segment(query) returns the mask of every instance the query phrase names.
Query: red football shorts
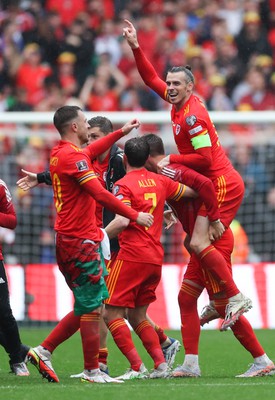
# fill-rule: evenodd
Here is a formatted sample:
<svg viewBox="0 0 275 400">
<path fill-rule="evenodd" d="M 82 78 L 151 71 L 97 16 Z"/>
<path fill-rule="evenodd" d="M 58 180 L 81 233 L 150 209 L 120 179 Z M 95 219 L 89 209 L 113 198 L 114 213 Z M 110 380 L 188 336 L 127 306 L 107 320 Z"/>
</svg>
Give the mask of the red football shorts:
<svg viewBox="0 0 275 400">
<path fill-rule="evenodd" d="M 109 271 L 109 274 L 106 280 L 107 287 L 109 292 L 109 297 L 104 303 L 114 306 L 129 308 L 133 308 L 150 304 L 156 300 L 155 291 L 161 279 L 161 272 L 162 270 L 160 265 L 120 260 L 121 259 L 116 259 Z"/>
<path fill-rule="evenodd" d="M 245 188 L 243 180 L 239 173 L 233 168 L 230 172 L 217 178 L 213 182 L 217 195 L 218 203 L 220 211 L 221 216 L 221 220 L 225 227 L 229 227 L 232 221 L 235 217 L 243 199 Z M 207 214 L 204 204 L 199 211 L 198 215 L 206 216 Z"/>
</svg>

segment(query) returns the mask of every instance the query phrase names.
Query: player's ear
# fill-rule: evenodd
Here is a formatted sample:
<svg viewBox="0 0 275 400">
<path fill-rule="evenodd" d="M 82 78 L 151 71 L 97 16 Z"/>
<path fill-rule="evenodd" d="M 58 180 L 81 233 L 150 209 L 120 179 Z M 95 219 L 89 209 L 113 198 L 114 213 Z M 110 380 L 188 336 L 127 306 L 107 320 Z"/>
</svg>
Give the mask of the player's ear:
<svg viewBox="0 0 275 400">
<path fill-rule="evenodd" d="M 194 83 L 192 82 L 188 82 L 187 86 L 187 90 L 190 92 L 192 92 L 194 87 Z"/>
<path fill-rule="evenodd" d="M 127 157 L 124 153 L 123 158 L 123 163 L 125 170 L 127 166 Z"/>
<path fill-rule="evenodd" d="M 71 123 L 71 127 L 74 132 L 76 132 L 78 128 L 77 122 L 76 121 L 72 121 Z"/>
</svg>

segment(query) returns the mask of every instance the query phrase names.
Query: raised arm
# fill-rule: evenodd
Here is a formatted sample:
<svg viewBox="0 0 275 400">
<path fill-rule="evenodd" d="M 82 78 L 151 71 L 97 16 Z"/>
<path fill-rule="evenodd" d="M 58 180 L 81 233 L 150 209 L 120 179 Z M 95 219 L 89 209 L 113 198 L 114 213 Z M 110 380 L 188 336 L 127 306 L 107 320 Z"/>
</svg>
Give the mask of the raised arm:
<svg viewBox="0 0 275 400">
<path fill-rule="evenodd" d="M 167 97 L 166 82 L 161 79 L 158 75 L 156 71 L 153 66 L 147 58 L 140 47 L 138 42 L 136 30 L 131 22 L 125 19 L 126 26 L 123 30 L 123 35 L 126 39 L 133 52 L 135 59 L 136 65 L 141 77 L 146 85 L 152 89 L 161 97 L 165 100 L 169 101 Z"/>
<path fill-rule="evenodd" d="M 84 150 L 88 155 L 90 159 L 94 159 L 95 158 L 100 154 L 104 153 L 107 150 L 118 140 L 129 133 L 135 128 L 137 129 L 140 125 L 140 123 L 137 119 L 133 119 L 125 124 L 122 128 L 107 135 L 93 142 L 87 146 Z"/>
</svg>

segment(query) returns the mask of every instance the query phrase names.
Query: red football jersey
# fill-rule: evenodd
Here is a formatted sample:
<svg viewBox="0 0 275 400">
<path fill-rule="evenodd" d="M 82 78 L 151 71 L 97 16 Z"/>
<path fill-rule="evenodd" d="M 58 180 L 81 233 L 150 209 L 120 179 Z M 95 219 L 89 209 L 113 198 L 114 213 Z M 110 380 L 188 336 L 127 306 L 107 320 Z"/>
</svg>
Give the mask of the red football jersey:
<svg viewBox="0 0 275 400">
<path fill-rule="evenodd" d="M 138 170 L 134 170 L 126 174 L 123 178 L 116 182 L 113 191 L 116 197 L 126 204 L 138 211 L 151 212 L 154 216 L 154 224 L 148 229 L 131 222 L 128 226 L 119 236 L 120 250 L 117 257 L 123 260 L 139 262 L 145 261 L 149 263 L 161 265 L 163 257 L 163 248 L 160 241 L 162 230 L 164 206 L 166 199 L 180 200 L 184 196 L 185 186 L 173 181 L 169 178 L 153 173 L 143 168 Z"/>
<path fill-rule="evenodd" d="M 202 147 L 211 147 L 212 159 L 212 164 L 208 169 L 203 169 L 195 162 L 192 167 L 212 180 L 231 171 L 233 167 L 220 144 L 217 132 L 203 103 L 197 96 L 192 95 L 189 99 L 178 112 L 173 104 L 171 112 L 171 118 L 174 137 L 179 153 L 185 155 L 189 155 L 196 154 L 196 144 L 192 142 L 194 138 L 208 134 L 211 141 L 206 140 Z M 146 85 L 151 88 L 165 100 L 169 102 L 166 83 L 158 76 L 153 66 L 145 56 L 141 49 L 137 47 L 133 52 L 138 70 Z M 190 167 L 191 165 L 183 160 L 180 160 L 171 154 L 170 159 L 171 163 L 175 163 L 180 162 Z"/>
<path fill-rule="evenodd" d="M 55 230 L 65 235 L 82 238 L 87 238 L 96 241 L 102 240 L 103 234 L 97 226 L 95 215 L 96 203 L 92 196 L 81 187 L 86 181 L 97 178 L 91 164 L 91 158 L 89 154 L 89 147 L 81 149 L 71 143 L 61 140 L 58 145 L 52 149 L 50 161 L 50 171 L 52 180 L 54 195 L 54 199 L 57 215 L 55 226 Z"/>
<path fill-rule="evenodd" d="M 126 206 L 119 201 L 100 184 L 92 167 L 91 160 L 101 153 L 120 132 L 109 135 L 91 144 L 84 149 L 78 147 L 67 141 L 60 141 L 59 144 L 52 149 L 50 161 L 50 171 L 53 185 L 55 206 L 57 211 L 57 217 L 55 225 L 55 230 L 64 235 L 82 238 L 90 239 L 94 241 L 101 241 L 103 237 L 102 231 L 97 227 L 95 214 L 96 200 L 113 212 L 124 216 L 136 222 L 138 216 L 138 212 Z"/>
<path fill-rule="evenodd" d="M 204 135 L 208 133 L 211 143 L 206 147 L 211 147 L 212 157 L 212 164 L 209 168 L 201 172 L 210 179 L 214 179 L 230 171 L 233 167 L 224 150 L 220 144 L 217 132 L 213 123 L 210 118 L 209 114 L 202 101 L 196 95 L 191 95 L 189 99 L 179 111 L 176 111 L 176 107 L 172 106 L 171 115 L 172 124 L 174 137 L 178 150 L 180 154 L 190 154 L 196 151 L 193 146 L 192 141 L 195 137 Z"/>
</svg>

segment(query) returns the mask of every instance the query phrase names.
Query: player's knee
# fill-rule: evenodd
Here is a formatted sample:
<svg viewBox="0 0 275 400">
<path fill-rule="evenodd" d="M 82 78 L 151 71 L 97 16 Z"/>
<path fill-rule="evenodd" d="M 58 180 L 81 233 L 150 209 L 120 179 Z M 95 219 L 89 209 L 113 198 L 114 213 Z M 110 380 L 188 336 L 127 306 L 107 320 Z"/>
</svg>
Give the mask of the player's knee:
<svg viewBox="0 0 275 400">
<path fill-rule="evenodd" d="M 107 308 L 105 307 L 102 312 L 102 316 L 103 320 L 104 321 L 106 325 L 110 322 L 110 316 Z"/>
<path fill-rule="evenodd" d="M 208 247 L 211 243 L 209 239 L 210 238 L 205 238 L 195 237 L 197 238 L 192 238 L 190 242 L 190 247 L 192 251 L 196 254 L 198 254 L 203 251 L 206 247 Z"/>
<path fill-rule="evenodd" d="M 194 307 L 197 307 L 197 298 L 189 294 L 183 290 L 180 290 L 179 294 L 178 295 L 178 302 L 181 312 L 187 311 Z"/>
</svg>

